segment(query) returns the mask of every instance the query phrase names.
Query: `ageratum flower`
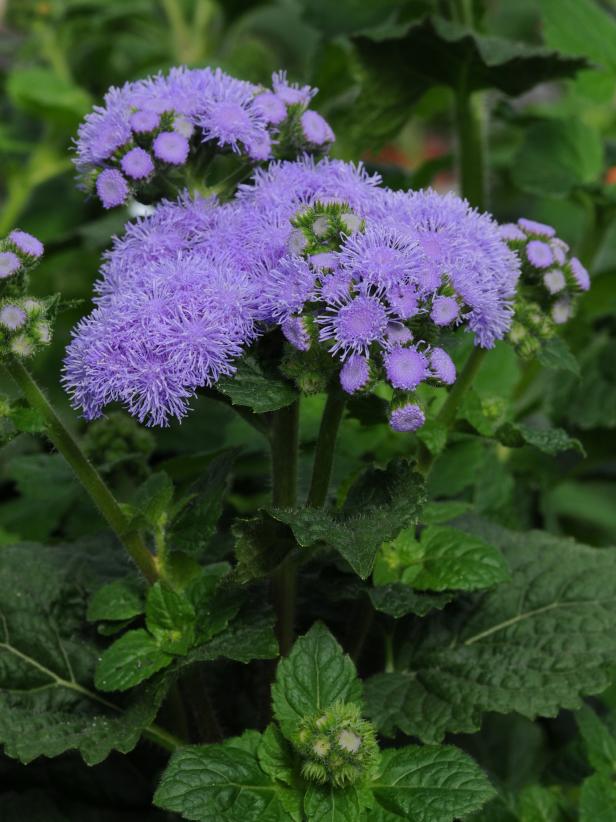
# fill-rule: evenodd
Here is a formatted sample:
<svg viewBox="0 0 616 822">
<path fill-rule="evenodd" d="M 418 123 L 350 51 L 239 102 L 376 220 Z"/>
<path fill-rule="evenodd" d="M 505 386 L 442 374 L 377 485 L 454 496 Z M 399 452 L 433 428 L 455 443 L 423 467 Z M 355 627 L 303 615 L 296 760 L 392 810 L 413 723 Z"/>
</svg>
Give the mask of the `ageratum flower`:
<svg viewBox="0 0 616 822">
<path fill-rule="evenodd" d="M 120 205 L 142 188 L 159 170 L 184 164 L 197 154 L 203 144 L 221 151 L 233 151 L 256 163 L 270 159 L 282 132 L 304 133 L 298 146 L 321 150 L 333 141 L 334 135 L 326 121 L 307 107 L 317 89 L 299 88 L 288 83 L 284 74 L 273 75 L 274 92 L 231 77 L 219 69 L 192 69 L 177 67 L 168 72 L 108 90 L 102 106 L 97 106 L 85 119 L 78 132 L 75 163 L 83 186 L 88 190 L 94 189 L 107 209 Z"/>
<path fill-rule="evenodd" d="M 590 276 L 580 260 L 570 254 L 569 246 L 555 235 L 555 229 L 548 225 L 522 218 L 515 224 L 501 225 L 501 235 L 522 261 L 522 275 L 516 299 L 515 318 L 509 337 L 522 355 L 529 356 L 535 353 L 542 341 L 554 335 L 556 326 L 567 322 L 573 315 L 578 296 L 590 288 Z"/>
</svg>

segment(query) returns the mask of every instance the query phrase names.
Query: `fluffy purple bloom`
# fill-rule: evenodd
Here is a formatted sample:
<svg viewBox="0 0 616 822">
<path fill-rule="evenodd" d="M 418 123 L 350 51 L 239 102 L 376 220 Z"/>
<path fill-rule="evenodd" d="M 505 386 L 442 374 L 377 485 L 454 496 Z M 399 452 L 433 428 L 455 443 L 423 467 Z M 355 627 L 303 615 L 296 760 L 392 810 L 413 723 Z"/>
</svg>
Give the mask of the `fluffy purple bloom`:
<svg viewBox="0 0 616 822">
<path fill-rule="evenodd" d="M 310 335 L 306 327 L 305 320 L 300 317 L 290 317 L 281 323 L 281 330 L 287 341 L 297 349 L 301 351 L 307 351 L 310 347 Z"/>
<path fill-rule="evenodd" d="M 337 265 L 339 258 L 335 252 L 321 252 L 310 256 L 310 263 L 317 268 L 333 268 Z"/>
<path fill-rule="evenodd" d="M 417 277 L 418 260 L 416 243 L 402 238 L 395 230 L 369 225 L 365 232 L 353 234 L 345 243 L 340 255 L 341 264 L 364 284 L 388 289 L 402 286 Z"/>
<path fill-rule="evenodd" d="M 283 257 L 273 269 L 266 271 L 260 279 L 259 284 L 260 293 L 259 300 L 260 312 L 263 317 L 280 322 L 301 311 L 305 303 L 310 300 L 314 293 L 316 274 L 307 262 L 302 257 Z"/>
<path fill-rule="evenodd" d="M 26 321 L 27 316 L 25 311 L 17 305 L 13 304 L 6 304 L 0 311 L 0 325 L 1 325 L 10 330 L 15 330 L 23 326 Z"/>
<path fill-rule="evenodd" d="M 429 352 L 429 359 L 431 375 L 446 385 L 452 385 L 456 379 L 456 368 L 449 354 L 443 348 L 435 347 Z"/>
<path fill-rule="evenodd" d="M 439 326 L 445 326 L 451 324 L 459 316 L 459 306 L 455 298 L 446 296 L 439 296 L 434 299 L 430 316 L 434 323 Z"/>
<path fill-rule="evenodd" d="M 346 393 L 351 394 L 361 390 L 368 384 L 370 377 L 370 368 L 368 360 L 364 356 L 357 354 L 352 354 L 345 362 L 340 372 L 340 382 L 343 389 Z"/>
<path fill-rule="evenodd" d="M 535 221 L 524 218 L 520 218 L 518 221 L 518 226 L 524 230 L 529 235 L 535 235 L 541 237 L 551 238 L 555 236 L 555 229 L 551 226 Z"/>
<path fill-rule="evenodd" d="M 411 432 L 415 431 L 423 425 L 425 421 L 425 415 L 420 406 L 415 403 L 408 403 L 393 410 L 390 415 L 390 426 L 394 431 L 401 432 Z"/>
<path fill-rule="evenodd" d="M 311 110 L 307 110 L 301 116 L 300 120 L 303 133 L 307 141 L 313 145 L 320 146 L 335 140 L 335 136 L 333 131 L 327 122 L 318 112 Z"/>
<path fill-rule="evenodd" d="M 403 285 L 401 286 L 391 286 L 388 290 L 388 300 L 391 307 L 395 314 L 401 319 L 406 320 L 411 318 L 418 314 L 419 310 L 419 297 L 415 285 Z"/>
<path fill-rule="evenodd" d="M 387 341 L 389 345 L 402 345 L 413 340 L 413 334 L 406 326 L 399 322 L 395 321 L 389 321 L 387 328 Z"/>
<path fill-rule="evenodd" d="M 578 287 L 583 291 L 589 290 L 590 286 L 590 278 L 588 272 L 578 258 L 572 257 L 569 262 L 571 273 Z"/>
<path fill-rule="evenodd" d="M 123 204 L 128 197 L 129 191 L 128 183 L 122 174 L 118 171 L 114 169 L 105 169 L 99 175 L 96 181 L 96 187 L 97 193 L 105 209 L 109 209 Z"/>
<path fill-rule="evenodd" d="M 507 224 L 502 224 L 499 229 L 499 232 L 502 238 L 508 242 L 526 241 L 526 235 L 515 223 L 509 223 Z"/>
<path fill-rule="evenodd" d="M 207 95 L 202 102 L 202 109 L 197 118 L 197 124 L 201 127 L 204 140 L 216 140 L 221 147 L 229 146 L 236 152 L 240 152 L 243 146 L 262 143 L 266 130 L 267 120 L 254 104 L 254 87 L 250 84 L 232 78 L 218 70 L 214 76 Z"/>
<path fill-rule="evenodd" d="M 404 390 L 414 390 L 428 375 L 428 361 L 426 356 L 415 348 L 406 348 L 398 346 L 388 351 L 384 358 L 384 365 L 388 380 L 393 387 Z"/>
<path fill-rule="evenodd" d="M 540 240 L 531 240 L 526 246 L 526 255 L 528 260 L 534 267 L 543 269 L 548 267 L 554 263 L 554 256 L 550 245 Z"/>
<path fill-rule="evenodd" d="M 135 147 L 125 154 L 121 160 L 121 165 L 122 169 L 127 176 L 132 179 L 139 180 L 147 177 L 154 171 L 154 163 L 149 153 L 140 147 Z"/>
<path fill-rule="evenodd" d="M 159 126 L 160 120 L 159 114 L 153 111 L 144 110 L 134 112 L 129 119 L 130 128 L 136 133 L 147 133 L 155 130 Z"/>
<path fill-rule="evenodd" d="M 172 132 L 161 132 L 155 139 L 152 146 L 155 156 L 162 161 L 174 165 L 181 165 L 185 163 L 187 159 L 189 151 L 189 141 L 182 135 L 174 131 Z"/>
<path fill-rule="evenodd" d="M 543 274 L 543 283 L 550 294 L 555 294 L 563 290 L 566 286 L 566 280 L 563 272 L 559 269 L 553 269 Z"/>
<path fill-rule="evenodd" d="M 313 96 L 317 93 L 317 89 L 314 89 L 307 85 L 302 87 L 288 82 L 286 72 L 281 71 L 273 74 L 272 79 L 272 84 L 274 92 L 279 99 L 287 105 L 308 105 Z"/>
<path fill-rule="evenodd" d="M 257 95 L 253 101 L 253 106 L 257 113 L 261 115 L 267 122 L 273 125 L 279 125 L 287 116 L 287 109 L 285 103 L 277 95 L 270 91 L 266 91 Z"/>
<path fill-rule="evenodd" d="M 6 278 L 18 271 L 22 264 L 20 258 L 14 252 L 8 251 L 0 252 L 0 279 Z"/>
<path fill-rule="evenodd" d="M 340 352 L 343 360 L 351 353 L 362 353 L 366 355 L 371 344 L 375 342 L 384 343 L 388 322 L 388 311 L 382 302 L 376 297 L 365 295 L 361 295 L 350 299 L 338 306 L 332 306 L 328 314 L 317 316 L 317 322 L 322 326 L 319 337 L 320 341 L 333 340 L 333 344 L 330 350 L 333 354 Z"/>
<path fill-rule="evenodd" d="M 30 234 L 19 229 L 15 229 L 10 233 L 8 238 L 19 251 L 31 257 L 38 259 L 44 254 L 44 246 L 37 238 Z"/>
<path fill-rule="evenodd" d="M 78 167 L 90 165 L 96 166 L 109 158 L 120 148 L 130 140 L 132 135 L 129 121 L 131 109 L 130 94 L 130 88 L 128 84 L 121 89 L 111 88 L 106 94 L 102 106 L 96 106 L 91 113 L 87 115 L 79 129 L 76 148 L 77 157 L 76 162 Z"/>
</svg>

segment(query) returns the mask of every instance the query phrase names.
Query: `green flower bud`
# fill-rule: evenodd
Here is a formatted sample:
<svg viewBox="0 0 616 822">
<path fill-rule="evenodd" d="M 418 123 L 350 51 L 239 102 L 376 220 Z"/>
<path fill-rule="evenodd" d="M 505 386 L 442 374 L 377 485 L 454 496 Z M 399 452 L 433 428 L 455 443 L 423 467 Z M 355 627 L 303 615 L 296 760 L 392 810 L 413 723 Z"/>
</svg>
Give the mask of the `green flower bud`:
<svg viewBox="0 0 616 822">
<path fill-rule="evenodd" d="M 343 703 L 339 702 L 320 713 L 305 718 L 301 721 L 293 744 L 303 759 L 302 774 L 308 780 L 322 784 L 329 783 L 338 787 L 343 787 L 370 779 L 374 774 L 378 764 L 379 750 L 373 725 L 362 718 L 360 707 L 353 703 Z"/>
</svg>

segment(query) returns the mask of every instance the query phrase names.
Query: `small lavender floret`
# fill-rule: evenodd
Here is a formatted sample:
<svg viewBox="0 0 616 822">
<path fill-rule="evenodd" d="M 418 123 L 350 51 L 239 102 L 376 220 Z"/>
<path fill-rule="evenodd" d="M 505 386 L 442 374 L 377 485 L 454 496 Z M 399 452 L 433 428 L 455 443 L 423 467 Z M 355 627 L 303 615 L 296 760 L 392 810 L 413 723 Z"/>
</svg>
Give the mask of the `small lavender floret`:
<svg viewBox="0 0 616 822">
<path fill-rule="evenodd" d="M 17 305 L 13 304 L 6 304 L 0 311 L 0 325 L 1 325 L 10 330 L 15 330 L 23 326 L 26 321 L 27 316 L 25 311 Z"/>
<path fill-rule="evenodd" d="M 503 239 L 509 242 L 524 241 L 527 239 L 526 235 L 515 223 L 510 223 L 506 224 L 502 224 L 499 229 L 499 233 Z"/>
<path fill-rule="evenodd" d="M 311 255 L 309 259 L 312 265 L 318 268 L 328 268 L 332 269 L 336 266 L 338 259 L 336 252 L 321 252 Z"/>
<path fill-rule="evenodd" d="M 413 340 L 413 334 L 406 326 L 399 322 L 395 321 L 389 321 L 387 328 L 387 340 L 390 345 L 402 345 Z"/>
<path fill-rule="evenodd" d="M 176 132 L 161 132 L 155 139 L 152 146 L 155 156 L 162 161 L 174 165 L 181 165 L 185 163 L 187 159 L 189 151 L 189 142 L 185 137 Z"/>
<path fill-rule="evenodd" d="M 314 89 L 307 85 L 302 87 L 296 84 L 289 83 L 287 80 L 287 75 L 285 71 L 281 71 L 273 74 L 272 79 L 272 84 L 274 92 L 279 99 L 287 105 L 308 105 L 312 97 L 317 93 L 317 89 Z"/>
<path fill-rule="evenodd" d="M 272 92 L 267 91 L 257 95 L 254 99 L 253 104 L 254 109 L 269 123 L 275 125 L 279 125 L 287 116 L 287 109 L 285 103 L 277 95 Z"/>
<path fill-rule="evenodd" d="M 556 232 L 553 227 L 540 222 L 535 221 L 525 218 L 520 218 L 518 221 L 518 225 L 528 234 L 551 238 L 555 236 Z"/>
<path fill-rule="evenodd" d="M 456 367 L 448 353 L 443 348 L 435 347 L 429 352 L 429 359 L 431 372 L 434 377 L 446 385 L 452 385 L 456 379 Z"/>
<path fill-rule="evenodd" d="M 537 268 L 547 268 L 554 263 L 554 255 L 550 246 L 545 242 L 538 240 L 533 240 L 526 245 L 526 255 L 530 263 Z"/>
<path fill-rule="evenodd" d="M 297 349 L 301 351 L 306 351 L 310 349 L 310 335 L 306 327 L 304 318 L 298 317 L 291 317 L 281 323 L 281 330 L 287 341 Z"/>
<path fill-rule="evenodd" d="M 390 426 L 394 431 L 401 432 L 411 432 L 415 431 L 425 423 L 425 414 L 417 403 L 408 403 L 392 410 L 390 417 Z"/>
<path fill-rule="evenodd" d="M 340 382 L 343 389 L 346 393 L 352 394 L 364 388 L 370 380 L 370 368 L 368 360 L 363 356 L 359 354 L 352 354 L 345 362 L 340 372 Z"/>
<path fill-rule="evenodd" d="M 335 136 L 333 131 L 325 119 L 317 112 L 313 110 L 307 110 L 301 116 L 300 120 L 303 133 L 307 141 L 313 145 L 320 146 L 335 140 Z"/>
<path fill-rule="evenodd" d="M 366 295 L 361 295 L 350 299 L 338 307 L 332 307 L 329 314 L 317 316 L 317 321 L 322 327 L 319 337 L 321 341 L 333 340 L 334 344 L 329 351 L 334 354 L 340 351 L 343 359 L 351 353 L 362 353 L 366 355 L 371 344 L 375 342 L 383 343 L 389 319 L 387 309 L 378 298 Z"/>
<path fill-rule="evenodd" d="M 138 133 L 147 133 L 155 130 L 159 126 L 160 120 L 160 115 L 153 111 L 144 110 L 134 112 L 129 119 L 130 126 L 133 132 Z"/>
<path fill-rule="evenodd" d="M 125 154 L 121 160 L 121 167 L 125 174 L 132 179 L 139 180 L 147 177 L 154 171 L 154 163 L 149 153 L 140 147 L 135 147 Z"/>
<path fill-rule="evenodd" d="M 16 229 L 9 234 L 8 239 L 23 253 L 31 257 L 38 259 L 44 254 L 44 246 L 36 237 L 22 230 Z"/>
<path fill-rule="evenodd" d="M 406 348 L 398 346 L 388 351 L 384 358 L 384 364 L 388 380 L 394 388 L 405 390 L 414 390 L 428 375 L 428 359 L 423 353 L 412 347 Z"/>
<path fill-rule="evenodd" d="M 456 320 L 459 314 L 459 306 L 455 298 L 446 296 L 440 296 L 435 298 L 430 315 L 434 323 L 439 326 L 446 326 Z"/>
<path fill-rule="evenodd" d="M 14 252 L 8 251 L 0 252 L 0 279 L 7 278 L 19 270 L 22 264 L 20 258 Z"/>
<path fill-rule="evenodd" d="M 543 274 L 543 283 L 550 294 L 555 294 L 563 290 L 566 286 L 566 280 L 563 272 L 559 269 L 553 269 Z"/>
<path fill-rule="evenodd" d="M 99 175 L 96 182 L 96 187 L 97 193 L 105 209 L 116 207 L 125 203 L 129 193 L 129 188 L 126 180 L 120 172 L 114 169 L 105 169 Z"/>
<path fill-rule="evenodd" d="M 578 287 L 583 291 L 589 290 L 590 286 L 590 279 L 588 271 L 583 265 L 578 258 L 572 257 L 569 263 L 571 272 Z"/>
</svg>

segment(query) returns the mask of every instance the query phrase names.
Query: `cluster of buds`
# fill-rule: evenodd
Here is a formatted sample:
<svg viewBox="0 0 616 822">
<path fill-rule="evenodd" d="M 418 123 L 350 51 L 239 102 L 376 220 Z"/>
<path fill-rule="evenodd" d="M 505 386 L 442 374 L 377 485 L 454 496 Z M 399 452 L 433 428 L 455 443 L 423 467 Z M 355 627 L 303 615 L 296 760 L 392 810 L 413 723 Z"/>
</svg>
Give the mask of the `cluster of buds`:
<svg viewBox="0 0 616 822">
<path fill-rule="evenodd" d="M 295 734 L 294 745 L 303 760 L 302 773 L 307 780 L 323 784 L 329 783 L 337 787 L 344 787 L 365 781 L 373 777 L 378 766 L 379 750 L 373 725 L 362 718 L 360 708 L 357 704 L 340 702 L 317 714 L 302 719 Z"/>
<path fill-rule="evenodd" d="M 555 235 L 555 229 L 548 225 L 523 218 L 514 223 L 501 226 L 501 234 L 508 244 L 518 255 L 522 264 L 522 272 L 515 301 L 515 316 L 508 337 L 522 357 L 532 357 L 543 342 L 556 334 L 556 326 L 566 323 L 573 315 L 577 298 L 590 287 L 589 274 L 578 258 L 570 255 L 568 245 Z"/>
<path fill-rule="evenodd" d="M 4 239 L 0 241 L 0 350 L 5 356 L 10 355 L 20 358 L 28 358 L 50 342 L 52 333 L 50 319 L 55 300 L 43 300 L 31 297 L 27 293 L 29 272 L 43 255 L 43 246 L 38 239 L 21 230 L 14 230 Z"/>
<path fill-rule="evenodd" d="M 124 476 L 131 475 L 139 479 L 146 479 L 148 472 L 148 460 L 155 447 L 155 440 L 151 432 L 141 426 L 126 413 L 119 411 L 112 411 L 102 419 L 94 421 L 88 428 L 83 439 L 83 446 L 86 453 L 95 464 L 104 472 L 108 474 L 118 471 Z"/>
</svg>

